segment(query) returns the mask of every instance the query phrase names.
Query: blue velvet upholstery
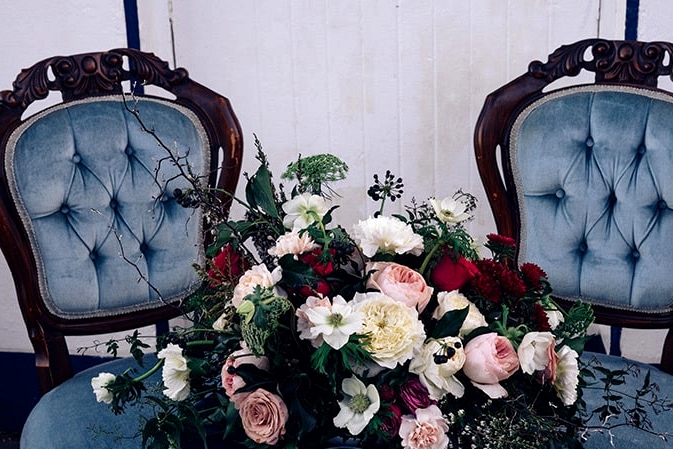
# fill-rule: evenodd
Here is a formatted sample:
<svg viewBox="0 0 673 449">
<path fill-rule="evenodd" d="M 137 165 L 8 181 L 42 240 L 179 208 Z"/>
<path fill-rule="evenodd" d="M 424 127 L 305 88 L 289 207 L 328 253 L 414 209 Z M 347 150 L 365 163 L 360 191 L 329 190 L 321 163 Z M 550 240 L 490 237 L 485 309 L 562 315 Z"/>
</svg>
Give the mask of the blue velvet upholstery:
<svg viewBox="0 0 673 449">
<path fill-rule="evenodd" d="M 642 448 L 654 449 L 661 448 L 669 448 L 673 447 L 673 441 L 665 442 L 658 436 L 627 426 L 613 428 L 610 432 L 604 430 L 600 432 L 589 432 L 589 439 L 583 444 L 586 449 Z M 639 369 L 640 373 L 639 377 L 627 376 L 625 385 L 614 388 L 616 392 L 632 392 L 641 387 L 646 372 L 650 370 L 652 382 L 659 386 L 661 397 L 670 396 L 673 391 L 673 377 L 647 364 L 631 361 L 627 363 L 633 364 Z M 603 367 L 613 370 L 625 369 L 627 361 L 621 358 L 602 354 L 586 353 L 581 357 L 585 362 L 595 357 Z M 670 411 L 658 414 L 650 411 L 647 416 L 652 422 L 652 428 L 659 432 L 673 432 L 673 424 Z M 584 390 L 584 399 L 587 403 L 587 409 L 592 410 L 604 404 L 602 397 L 602 383 L 597 383 L 595 387 Z M 613 425 L 623 421 L 616 418 L 609 422 Z M 598 424 L 598 419 L 594 419 L 590 424 Z M 614 446 L 610 443 L 612 439 Z"/>
<path fill-rule="evenodd" d="M 10 187 L 19 199 L 18 208 L 29 230 L 34 254 L 38 262 L 42 295 L 52 312 L 62 317 L 109 315 L 131 308 L 150 308 L 184 295 L 200 281 L 191 265 L 201 260 L 202 255 L 200 212 L 178 205 L 173 195 L 174 188 L 187 186 L 185 179 L 174 179 L 178 170 L 167 158 L 167 151 L 160 147 L 150 134 L 142 130 L 138 121 L 127 109 L 120 96 L 76 102 L 45 111 L 27 121 L 11 136 L 5 163 L 9 167 Z M 193 112 L 166 101 L 143 99 L 136 106 L 145 125 L 156 132 L 175 153 L 184 156 L 188 153 L 193 172 L 202 175 L 209 165 L 205 133 Z"/>
<path fill-rule="evenodd" d="M 138 449 L 142 447 L 140 434 L 141 416 L 149 417 L 154 415 L 148 406 L 128 407 L 126 413 L 115 416 L 107 404 L 97 403 L 91 385 L 91 379 L 101 372 L 109 372 L 117 375 L 129 368 L 139 368 L 132 358 L 121 358 L 88 369 L 79 373 L 56 388 L 45 394 L 31 412 L 23 428 L 20 444 L 21 449 L 70 449 L 94 447 L 98 449 Z M 145 368 L 151 367 L 157 360 L 154 355 L 147 355 L 144 360 Z M 160 383 L 161 371 L 157 371 L 151 379 Z"/>
<path fill-rule="evenodd" d="M 516 183 L 520 186 L 519 206 L 522 218 L 522 229 L 520 259 L 537 263 L 547 272 L 556 295 L 569 298 L 580 297 L 593 303 L 606 303 L 610 306 L 654 311 L 671 309 L 673 297 L 673 237 L 673 151 L 673 99 L 646 90 L 620 87 L 592 86 L 565 90 L 544 97 L 521 114 L 513 127 L 510 156 Z"/>
</svg>

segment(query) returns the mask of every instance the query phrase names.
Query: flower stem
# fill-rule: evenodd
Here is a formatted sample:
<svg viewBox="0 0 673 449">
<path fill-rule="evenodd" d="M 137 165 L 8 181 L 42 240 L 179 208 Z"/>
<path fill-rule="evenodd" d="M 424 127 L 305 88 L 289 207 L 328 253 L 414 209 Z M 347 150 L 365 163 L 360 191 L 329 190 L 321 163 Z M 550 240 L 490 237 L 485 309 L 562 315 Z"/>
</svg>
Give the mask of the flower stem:
<svg viewBox="0 0 673 449">
<path fill-rule="evenodd" d="M 425 272 L 427 269 L 429 263 L 433 257 L 435 253 L 439 250 L 443 243 L 444 242 L 440 241 L 435 244 L 435 245 L 426 256 L 420 268 L 419 269 L 420 274 L 424 276 L 425 276 Z"/>
<path fill-rule="evenodd" d="M 159 359 L 156 363 L 152 368 L 141 375 L 133 379 L 134 382 L 141 382 L 143 381 L 152 375 L 159 370 L 164 363 L 164 359 Z"/>
</svg>

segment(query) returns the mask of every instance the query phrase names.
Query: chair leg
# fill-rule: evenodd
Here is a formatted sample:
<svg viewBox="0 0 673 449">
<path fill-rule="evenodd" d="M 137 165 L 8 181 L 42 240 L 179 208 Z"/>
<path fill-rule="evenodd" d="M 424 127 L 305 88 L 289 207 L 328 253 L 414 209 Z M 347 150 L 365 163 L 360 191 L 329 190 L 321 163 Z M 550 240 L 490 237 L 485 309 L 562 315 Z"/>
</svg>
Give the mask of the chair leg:
<svg viewBox="0 0 673 449">
<path fill-rule="evenodd" d="M 669 329 L 669 330 L 665 339 L 663 348 L 662 352 L 661 369 L 669 374 L 673 374 L 673 329 Z"/>
</svg>

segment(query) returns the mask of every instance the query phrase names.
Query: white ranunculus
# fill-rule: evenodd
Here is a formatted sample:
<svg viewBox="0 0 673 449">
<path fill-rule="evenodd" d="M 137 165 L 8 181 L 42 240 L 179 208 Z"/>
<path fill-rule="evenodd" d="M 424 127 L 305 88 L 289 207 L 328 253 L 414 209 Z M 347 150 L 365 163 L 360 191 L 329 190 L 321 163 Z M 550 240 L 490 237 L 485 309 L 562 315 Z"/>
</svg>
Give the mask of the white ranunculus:
<svg viewBox="0 0 673 449">
<path fill-rule="evenodd" d="M 189 380 L 190 370 L 188 366 L 187 359 L 184 357 L 182 348 L 178 345 L 170 343 L 156 355 L 160 359 L 164 359 L 164 363 L 162 373 L 162 377 L 165 388 L 164 393 L 166 396 L 175 401 L 182 401 L 188 397 L 190 390 L 190 384 Z"/>
<path fill-rule="evenodd" d="M 565 405 L 571 405 L 575 403 L 577 399 L 577 389 L 579 382 L 579 375 L 578 356 L 577 352 L 564 344 L 557 353 L 558 359 L 556 370 L 556 376 L 553 385 L 556 390 L 559 397 Z"/>
<path fill-rule="evenodd" d="M 353 300 L 355 311 L 363 314 L 363 324 L 361 333 L 368 335 L 369 339 L 366 349 L 371 355 L 373 360 L 381 367 L 392 369 L 399 364 L 403 364 L 414 356 L 415 352 L 421 347 L 425 338 L 425 330 L 416 310 L 379 292 L 356 293 Z"/>
<path fill-rule="evenodd" d="M 435 320 L 440 320 L 448 311 L 459 310 L 469 307 L 468 313 L 460 329 L 459 334 L 461 338 L 466 336 L 472 331 L 480 327 L 484 327 L 488 325 L 483 315 L 479 310 L 477 306 L 470 301 L 462 294 L 457 289 L 449 292 L 441 292 L 437 294 L 438 305 L 432 316 Z"/>
<path fill-rule="evenodd" d="M 357 311 L 340 296 L 333 297 L 331 306 L 322 305 L 315 307 L 306 309 L 305 312 L 313 326 L 310 328 L 310 332 L 313 337 L 322 336 L 323 340 L 331 347 L 338 350 L 348 342 L 350 336 L 361 330 L 363 322 L 363 314 Z"/>
<path fill-rule="evenodd" d="M 424 344 L 420 352 L 410 361 L 409 371 L 418 375 L 421 383 L 427 388 L 431 399 L 439 400 L 449 393 L 458 398 L 462 397 L 464 393 L 464 386 L 454 375 L 462 368 L 465 361 L 464 347 L 459 337 L 446 337 L 439 340 L 430 340 Z M 446 360 L 436 359 L 435 355 L 446 356 Z"/>
<path fill-rule="evenodd" d="M 304 193 L 294 197 L 283 204 L 282 208 L 286 215 L 283 220 L 283 225 L 288 229 L 303 229 L 307 227 L 311 224 L 322 219 L 329 209 L 327 203 L 323 197 L 316 195 L 312 195 L 308 193 Z"/>
<path fill-rule="evenodd" d="M 517 350 L 521 369 L 523 372 L 530 375 L 538 371 L 545 370 L 549 363 L 549 348 L 555 344 L 555 337 L 549 332 L 530 332 L 525 334 Z"/>
<path fill-rule="evenodd" d="M 411 226 L 395 218 L 383 216 L 360 221 L 355 226 L 353 232 L 353 236 L 356 242 L 362 249 L 365 256 L 372 257 L 378 252 L 393 254 L 403 254 L 410 253 L 414 255 L 420 255 L 424 247 L 422 237 L 414 232 Z"/>
<path fill-rule="evenodd" d="M 373 417 L 380 408 L 380 396 L 374 384 L 366 385 L 354 376 L 342 381 L 343 400 L 339 401 L 340 411 L 333 421 L 334 425 L 339 428 L 347 428 L 351 435 L 357 435 L 362 432 Z"/>
<path fill-rule="evenodd" d="M 91 378 L 91 385 L 94 393 L 96 397 L 97 402 L 102 402 L 106 404 L 111 404 L 113 399 L 113 395 L 111 391 L 107 389 L 108 385 L 116 380 L 116 376 L 113 374 L 105 372 L 101 372 L 98 376 Z"/>
<path fill-rule="evenodd" d="M 309 252 L 319 247 L 313 240 L 307 232 L 305 232 L 300 235 L 299 229 L 293 229 L 292 231 L 281 236 L 276 241 L 275 246 L 268 250 L 269 255 L 279 258 L 287 254 L 300 255 L 304 253 Z"/>
<path fill-rule="evenodd" d="M 461 201 L 458 201 L 451 197 L 447 197 L 440 201 L 434 198 L 429 200 L 439 220 L 445 223 L 459 223 L 470 218 L 470 215 L 466 212 L 467 208 L 467 205 Z"/>
</svg>

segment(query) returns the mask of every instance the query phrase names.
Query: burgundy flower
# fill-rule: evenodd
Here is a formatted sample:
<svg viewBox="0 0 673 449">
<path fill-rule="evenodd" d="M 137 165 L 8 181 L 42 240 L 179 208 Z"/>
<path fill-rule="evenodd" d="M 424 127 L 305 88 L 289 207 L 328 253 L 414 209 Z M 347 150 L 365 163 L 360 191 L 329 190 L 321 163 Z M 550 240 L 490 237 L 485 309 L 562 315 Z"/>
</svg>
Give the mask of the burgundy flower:
<svg viewBox="0 0 673 449">
<path fill-rule="evenodd" d="M 520 268 L 526 283 L 535 289 L 539 289 L 542 285 L 541 278 L 546 278 L 548 274 L 537 265 L 533 263 L 523 263 Z"/>
<path fill-rule="evenodd" d="M 505 292 L 511 296 L 516 299 L 520 299 L 525 295 L 526 291 L 526 285 L 517 272 L 506 269 L 501 271 L 500 280 L 502 287 Z"/>
<path fill-rule="evenodd" d="M 385 434 L 391 438 L 394 438 L 398 434 L 402 419 L 402 409 L 398 405 L 393 403 L 388 406 L 387 414 L 384 410 L 381 426 L 381 429 Z"/>
<path fill-rule="evenodd" d="M 379 387 L 379 395 L 381 400 L 387 402 L 393 402 L 396 396 L 396 392 L 395 392 L 394 388 L 387 384 L 384 384 Z"/>
<path fill-rule="evenodd" d="M 470 261 L 462 257 L 456 258 L 453 253 L 447 252 L 440 260 L 430 274 L 430 279 L 433 286 L 440 291 L 450 291 L 459 289 L 472 280 L 479 272 L 478 268 Z"/>
<path fill-rule="evenodd" d="M 487 238 L 491 244 L 505 247 L 514 248 L 516 247 L 516 242 L 513 238 L 497 234 L 487 234 Z"/>
<path fill-rule="evenodd" d="M 413 414 L 418 408 L 426 408 L 438 402 L 430 399 L 428 390 L 420 381 L 418 377 L 414 376 L 409 378 L 407 382 L 400 387 L 399 395 L 401 400 L 407 411 Z"/>
<path fill-rule="evenodd" d="M 548 318 L 547 314 L 543 306 L 535 302 L 533 309 L 533 320 L 536 326 L 536 330 L 542 332 L 549 331 L 551 328 Z"/>
<path fill-rule="evenodd" d="M 247 270 L 250 268 L 250 264 L 242 257 L 240 253 L 236 252 L 231 244 L 227 244 L 221 249 L 220 253 L 212 259 L 213 268 L 208 271 L 208 277 L 214 281 L 210 286 L 214 286 L 216 282 L 232 282 L 242 275 Z"/>
<path fill-rule="evenodd" d="M 334 269 L 333 264 L 330 258 L 326 260 L 321 260 L 321 256 L 323 251 L 322 248 L 318 248 L 310 252 L 300 255 L 298 259 L 311 267 L 315 273 L 321 276 L 327 276 L 332 273 Z M 334 254 L 334 250 L 330 250 L 330 254 Z"/>
</svg>

